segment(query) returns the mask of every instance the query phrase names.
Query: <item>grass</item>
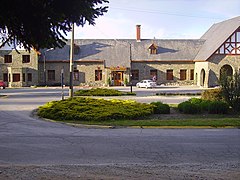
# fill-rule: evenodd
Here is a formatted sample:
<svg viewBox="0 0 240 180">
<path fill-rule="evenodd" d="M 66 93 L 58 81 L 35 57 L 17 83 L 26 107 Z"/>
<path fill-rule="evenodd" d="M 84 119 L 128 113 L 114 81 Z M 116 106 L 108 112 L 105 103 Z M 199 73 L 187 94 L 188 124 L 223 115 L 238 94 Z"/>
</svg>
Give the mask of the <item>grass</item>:
<svg viewBox="0 0 240 180">
<path fill-rule="evenodd" d="M 211 119 L 188 119 L 180 120 L 182 119 L 164 120 L 117 120 L 97 121 L 99 122 L 93 121 L 64 121 L 68 123 L 81 124 L 93 125 L 110 126 L 116 126 L 129 127 L 133 126 L 150 127 L 162 127 L 166 126 L 171 127 L 177 127 L 175 126 L 182 127 L 212 127 L 216 128 L 225 127 L 240 127 L 240 119 L 238 118 L 229 118 L 213 119 L 209 118 Z"/>
</svg>

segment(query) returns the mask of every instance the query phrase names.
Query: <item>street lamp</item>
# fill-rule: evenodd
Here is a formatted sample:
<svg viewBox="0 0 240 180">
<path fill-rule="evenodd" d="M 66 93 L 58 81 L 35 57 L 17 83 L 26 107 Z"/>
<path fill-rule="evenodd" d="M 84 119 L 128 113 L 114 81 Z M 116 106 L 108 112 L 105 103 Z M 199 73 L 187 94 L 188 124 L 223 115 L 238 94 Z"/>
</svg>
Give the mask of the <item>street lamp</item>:
<svg viewBox="0 0 240 180">
<path fill-rule="evenodd" d="M 45 50 L 43 54 L 44 58 L 43 60 L 44 62 L 44 84 L 46 87 L 46 52 L 53 50 L 55 48 L 51 48 L 46 50 Z"/>
</svg>

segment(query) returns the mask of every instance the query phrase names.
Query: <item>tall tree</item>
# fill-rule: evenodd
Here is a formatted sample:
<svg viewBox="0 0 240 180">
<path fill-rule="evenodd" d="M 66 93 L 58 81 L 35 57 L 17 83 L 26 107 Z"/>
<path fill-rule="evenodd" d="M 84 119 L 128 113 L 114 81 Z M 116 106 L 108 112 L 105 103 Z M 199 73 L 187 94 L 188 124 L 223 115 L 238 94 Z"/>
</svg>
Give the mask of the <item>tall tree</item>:
<svg viewBox="0 0 240 180">
<path fill-rule="evenodd" d="M 95 25 L 95 19 L 107 12 L 108 7 L 104 4 L 109 2 L 106 0 L 68 0 L 70 1 L 62 0 L 2 0 L 0 8 L 0 35 L 1 40 L 0 47 L 4 46 L 7 42 L 9 44 L 22 45 L 25 49 L 29 50 L 32 48 L 36 49 L 45 48 L 63 47 L 65 44 L 65 37 L 67 32 L 71 31 L 71 26 L 73 22 L 78 26 L 83 26 L 87 23 L 91 25 Z"/>
</svg>

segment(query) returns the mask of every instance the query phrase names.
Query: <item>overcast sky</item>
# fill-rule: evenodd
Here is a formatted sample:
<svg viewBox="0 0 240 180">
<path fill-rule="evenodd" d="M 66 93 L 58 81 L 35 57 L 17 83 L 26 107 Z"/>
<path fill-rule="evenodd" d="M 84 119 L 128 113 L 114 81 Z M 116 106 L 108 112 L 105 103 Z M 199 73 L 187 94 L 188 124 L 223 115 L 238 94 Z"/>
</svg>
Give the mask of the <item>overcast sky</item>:
<svg viewBox="0 0 240 180">
<path fill-rule="evenodd" d="M 79 27 L 75 28 L 75 38 L 82 39 L 133 39 L 136 37 L 135 32 L 136 32 L 135 27 L 137 24 L 141 24 L 141 38 L 150 39 L 156 38 L 157 39 L 191 39 L 193 38 L 198 39 L 214 24 L 240 15 L 240 0 L 109 0 L 109 10 L 105 15 L 98 18 L 95 26 L 90 26 L 86 25 L 83 27 Z M 67 38 L 71 38 L 69 34 Z"/>
</svg>

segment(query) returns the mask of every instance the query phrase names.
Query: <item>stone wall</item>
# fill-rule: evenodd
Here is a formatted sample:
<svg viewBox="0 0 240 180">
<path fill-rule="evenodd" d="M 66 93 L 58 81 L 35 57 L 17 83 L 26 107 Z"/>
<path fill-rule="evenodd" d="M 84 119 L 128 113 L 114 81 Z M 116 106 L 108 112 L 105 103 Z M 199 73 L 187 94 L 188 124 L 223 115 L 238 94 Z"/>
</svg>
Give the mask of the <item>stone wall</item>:
<svg viewBox="0 0 240 180">
<path fill-rule="evenodd" d="M 73 80 L 73 85 L 77 86 L 80 85 L 100 85 L 98 86 L 105 84 L 105 73 L 104 64 L 101 62 L 97 62 L 93 63 L 89 62 L 75 62 L 74 65 L 74 71 L 79 73 L 79 80 Z M 63 68 L 64 76 L 64 85 L 69 85 L 70 80 L 70 76 L 69 67 L 70 66 L 69 62 L 47 62 L 46 65 L 46 85 L 60 85 L 61 83 L 61 72 Z M 44 63 L 42 62 L 40 63 L 39 64 L 39 84 L 44 85 Z M 100 81 L 95 81 L 95 70 L 102 70 L 102 80 Z M 55 72 L 55 80 L 53 81 L 49 81 L 48 74 L 48 70 L 54 70 Z"/>
<path fill-rule="evenodd" d="M 230 65 L 232 67 L 233 73 L 233 74 L 240 70 L 240 56 L 238 55 L 214 55 L 208 60 L 209 62 L 209 69 L 211 69 L 211 73 L 209 79 L 210 79 L 209 84 L 210 86 L 214 86 L 218 85 L 217 79 L 218 80 L 220 76 L 220 69 L 225 65 Z"/>
<path fill-rule="evenodd" d="M 189 85 L 194 83 L 194 80 L 190 80 L 190 70 L 193 69 L 194 69 L 194 63 L 192 62 L 149 62 L 143 61 L 145 62 L 133 62 L 132 65 L 132 70 L 139 70 L 139 80 L 137 80 L 133 81 L 133 84 L 135 84 L 139 81 L 145 79 L 149 79 L 153 78 L 150 75 L 150 70 L 152 70 L 156 69 L 157 71 L 157 84 L 176 85 Z M 167 80 L 166 75 L 167 77 L 166 71 L 169 70 L 173 70 L 173 74 L 174 78 L 173 80 Z M 186 76 L 186 80 L 180 80 L 180 70 L 187 70 Z"/>
<path fill-rule="evenodd" d="M 38 56 L 36 52 L 34 51 L 29 52 L 24 50 L 19 50 L 19 54 L 16 50 L 0 50 L 0 79 L 3 79 L 3 74 L 7 73 L 8 75 L 8 81 L 10 82 L 6 82 L 9 87 L 13 87 L 37 85 L 38 83 Z M 4 55 L 12 55 L 12 63 L 4 63 Z M 23 63 L 22 60 L 22 55 L 30 55 L 30 62 L 28 63 Z M 20 81 L 16 82 L 13 82 L 13 74 L 20 74 Z M 27 74 L 32 74 L 32 81 L 28 81 Z M 24 74 L 25 76 L 25 83 L 24 80 Z"/>
<path fill-rule="evenodd" d="M 195 62 L 195 74 L 197 82 L 197 85 L 205 87 L 214 87 L 219 85 L 218 81 L 220 76 L 220 69 L 225 65 L 230 65 L 233 71 L 233 74 L 238 71 L 240 70 L 240 56 L 238 55 L 213 55 L 207 60 L 209 61 L 199 62 Z M 203 70 L 205 73 L 205 79 L 203 84 L 202 74 Z"/>
</svg>

